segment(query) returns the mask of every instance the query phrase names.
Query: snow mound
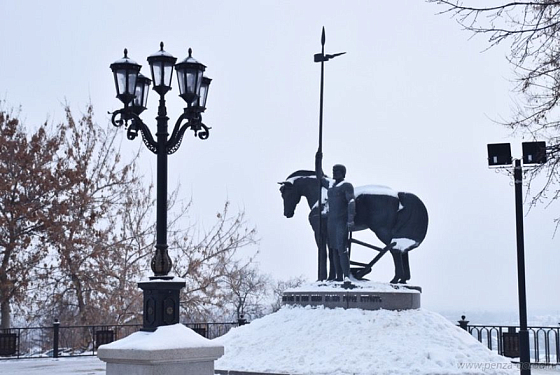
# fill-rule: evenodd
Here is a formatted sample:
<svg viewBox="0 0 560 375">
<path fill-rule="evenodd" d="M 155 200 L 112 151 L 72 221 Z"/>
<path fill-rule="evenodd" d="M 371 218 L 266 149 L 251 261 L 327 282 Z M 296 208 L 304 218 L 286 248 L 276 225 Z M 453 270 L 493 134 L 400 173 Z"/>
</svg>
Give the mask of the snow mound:
<svg viewBox="0 0 560 375">
<path fill-rule="evenodd" d="M 424 310 L 389 311 L 385 310 L 368 311 L 356 309 L 334 309 L 285 306 L 279 311 L 254 321 L 247 325 L 232 329 L 229 333 L 212 341 L 225 347 L 225 355 L 216 361 L 215 368 L 225 370 L 320 375 L 352 375 L 465 374 L 517 374 L 518 370 L 505 358 L 492 352 L 463 330 L 455 326 L 439 314 Z"/>
<path fill-rule="evenodd" d="M 138 331 L 122 339 L 99 347 L 100 350 L 111 349 L 157 350 L 163 350 L 178 349 L 196 347 L 214 347 L 216 344 L 181 324 L 175 324 L 167 326 L 159 326 L 155 332 Z"/>
</svg>

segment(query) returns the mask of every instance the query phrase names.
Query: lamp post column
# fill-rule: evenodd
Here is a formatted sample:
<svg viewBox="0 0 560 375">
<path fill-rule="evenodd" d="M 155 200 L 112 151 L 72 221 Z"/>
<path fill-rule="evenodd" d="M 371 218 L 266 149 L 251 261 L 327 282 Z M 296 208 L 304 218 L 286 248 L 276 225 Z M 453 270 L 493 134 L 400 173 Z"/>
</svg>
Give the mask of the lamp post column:
<svg viewBox="0 0 560 375">
<path fill-rule="evenodd" d="M 151 262 L 151 267 L 155 278 L 173 278 L 167 274 L 171 271 L 172 263 L 167 251 L 168 247 L 167 242 L 167 193 L 168 171 L 167 155 L 168 121 L 167 112 L 165 104 L 164 94 L 160 94 L 160 97 L 157 120 L 157 215 L 157 225 L 156 252 Z"/>
<path fill-rule="evenodd" d="M 527 327 L 527 311 L 526 294 L 525 271 L 524 246 L 523 212 L 522 191 L 522 185 L 523 181 L 521 161 L 515 159 L 514 170 L 515 200 L 516 212 L 517 257 L 518 279 L 519 312 L 520 320 L 520 329 L 519 333 L 520 347 L 520 357 L 521 375 L 531 375 L 530 364 L 530 358 L 529 335 Z"/>
<path fill-rule="evenodd" d="M 138 284 L 144 293 L 143 331 L 155 331 L 159 326 L 179 323 L 180 290 L 185 286 L 185 281 L 173 281 L 173 276 L 168 275 L 171 270 L 172 263 L 168 254 L 167 235 L 167 192 L 168 168 L 167 159 L 168 119 L 164 96 L 164 91 L 160 96 L 157 120 L 157 209 L 156 217 L 157 225 L 156 252 L 151 262 L 151 267 L 154 274 L 148 282 L 142 282 Z"/>
</svg>

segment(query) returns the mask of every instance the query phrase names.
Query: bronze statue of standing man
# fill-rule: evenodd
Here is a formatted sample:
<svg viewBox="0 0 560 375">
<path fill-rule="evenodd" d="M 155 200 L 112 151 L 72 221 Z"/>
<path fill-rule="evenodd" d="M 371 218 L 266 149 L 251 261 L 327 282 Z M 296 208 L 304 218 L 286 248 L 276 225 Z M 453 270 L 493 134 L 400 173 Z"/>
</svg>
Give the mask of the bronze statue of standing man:
<svg viewBox="0 0 560 375">
<path fill-rule="evenodd" d="M 349 182 L 345 181 L 346 169 L 343 165 L 338 164 L 333 166 L 333 177 L 335 181 L 333 185 L 328 188 L 328 218 L 327 222 L 328 240 L 330 251 L 334 252 L 333 260 L 334 260 L 336 272 L 336 281 L 342 281 L 349 282 L 350 269 L 349 250 L 349 231 L 354 230 L 355 203 L 354 190 L 353 186 Z"/>
</svg>

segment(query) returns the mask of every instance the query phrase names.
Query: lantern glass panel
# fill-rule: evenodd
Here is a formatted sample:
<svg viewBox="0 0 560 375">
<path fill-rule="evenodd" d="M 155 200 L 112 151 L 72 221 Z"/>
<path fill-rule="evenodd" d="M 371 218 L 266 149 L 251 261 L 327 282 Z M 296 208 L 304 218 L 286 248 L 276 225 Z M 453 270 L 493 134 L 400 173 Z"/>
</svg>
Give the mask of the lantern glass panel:
<svg viewBox="0 0 560 375">
<path fill-rule="evenodd" d="M 128 84 L 126 88 L 128 94 L 134 95 L 135 94 L 136 86 L 136 82 L 138 74 L 138 72 L 136 71 L 129 71 L 127 72 L 128 80 Z"/>
<path fill-rule="evenodd" d="M 163 76 L 165 86 L 170 87 L 171 87 L 172 76 L 173 70 L 173 64 L 165 63 L 164 66 L 164 78 Z"/>
<path fill-rule="evenodd" d="M 138 84 L 136 88 L 135 99 L 134 97 L 133 105 L 136 106 L 145 107 L 143 98 L 144 92 L 144 85 L 140 84 Z"/>
<path fill-rule="evenodd" d="M 116 75 L 117 91 L 118 91 L 117 95 L 122 95 L 124 94 L 133 96 L 135 93 L 136 85 L 136 81 L 138 72 L 134 70 L 125 69 L 121 69 L 116 71 Z"/>
<path fill-rule="evenodd" d="M 116 72 L 117 90 L 117 95 L 120 95 L 126 92 L 126 76 L 127 78 L 126 70 L 119 70 Z"/>
<path fill-rule="evenodd" d="M 209 89 L 209 84 L 210 86 L 211 79 L 206 77 L 203 77 L 200 89 L 199 101 L 199 105 L 202 107 L 206 107 L 206 103 Z"/>
<path fill-rule="evenodd" d="M 195 70 L 189 70 L 191 69 L 187 70 L 187 81 L 186 92 L 190 94 L 197 94 L 196 91 L 196 81 L 197 75 Z"/>
<path fill-rule="evenodd" d="M 159 63 L 155 63 L 151 65 L 152 71 L 152 77 L 154 84 L 154 86 L 161 86 L 163 82 L 162 70 L 160 65 Z"/>
<path fill-rule="evenodd" d="M 177 71 L 177 76 L 178 80 L 179 90 L 180 94 L 184 93 L 185 89 L 185 80 L 183 72 L 181 72 Z"/>
<path fill-rule="evenodd" d="M 142 86 L 144 87 L 142 99 L 142 106 L 146 108 L 147 108 L 147 102 L 149 91 L 150 82 L 148 80 L 147 83 L 144 85 Z"/>
<path fill-rule="evenodd" d="M 133 105 L 135 107 L 146 109 L 147 105 L 147 99 L 149 91 L 149 87 L 151 82 L 152 81 L 140 73 L 137 78 L 135 95 Z"/>
</svg>

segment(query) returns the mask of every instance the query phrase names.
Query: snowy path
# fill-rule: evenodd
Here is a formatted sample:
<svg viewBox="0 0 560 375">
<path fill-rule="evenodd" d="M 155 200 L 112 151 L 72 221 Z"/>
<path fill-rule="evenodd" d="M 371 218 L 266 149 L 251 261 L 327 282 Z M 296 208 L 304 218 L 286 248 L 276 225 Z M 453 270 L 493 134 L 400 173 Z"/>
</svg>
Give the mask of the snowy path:
<svg viewBox="0 0 560 375">
<path fill-rule="evenodd" d="M 29 375 L 45 375 L 49 374 L 66 375 L 105 375 L 105 363 L 101 361 L 96 357 L 77 357 L 75 358 L 45 359 L 33 359 L 9 360 L 0 362 L 0 374 Z"/>
<path fill-rule="evenodd" d="M 54 374 L 61 375 L 105 375 L 105 363 L 94 357 L 81 357 L 79 358 L 47 359 L 34 359 L 18 360 L 0 361 L 0 374 L 12 375 L 50 375 Z M 560 368 L 556 369 L 548 368 L 550 369 L 532 369 L 532 375 L 560 375 Z"/>
</svg>

